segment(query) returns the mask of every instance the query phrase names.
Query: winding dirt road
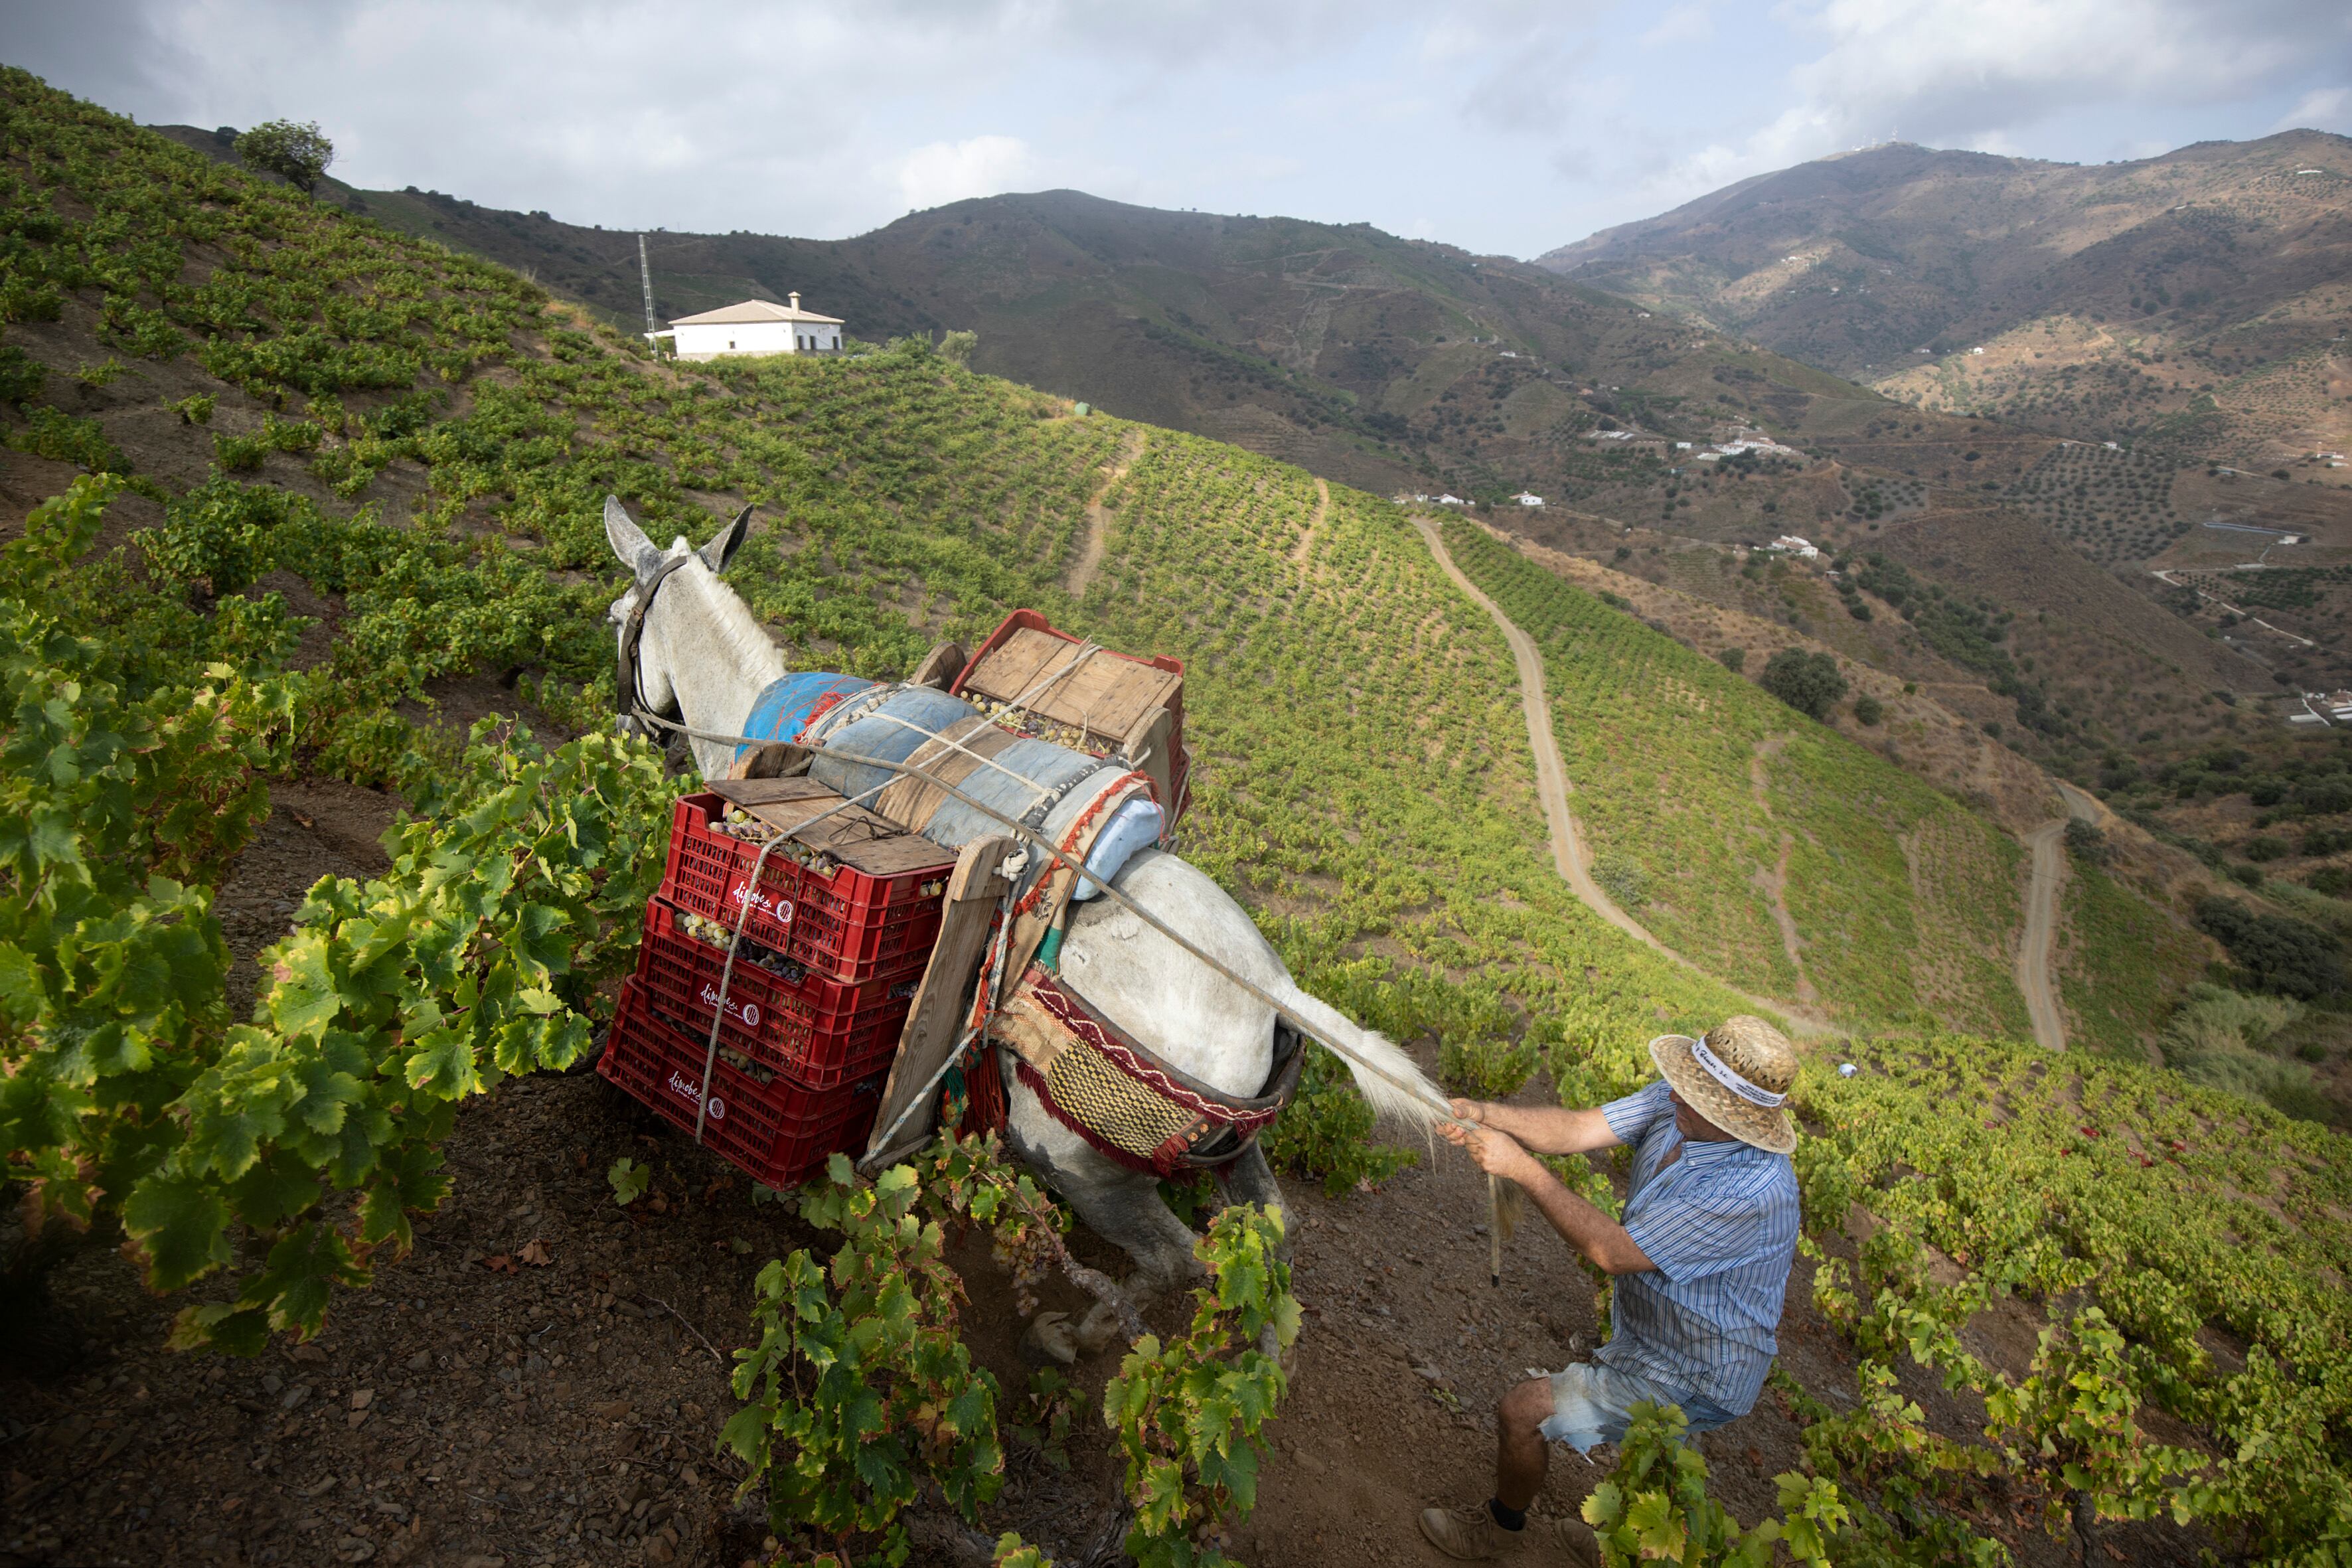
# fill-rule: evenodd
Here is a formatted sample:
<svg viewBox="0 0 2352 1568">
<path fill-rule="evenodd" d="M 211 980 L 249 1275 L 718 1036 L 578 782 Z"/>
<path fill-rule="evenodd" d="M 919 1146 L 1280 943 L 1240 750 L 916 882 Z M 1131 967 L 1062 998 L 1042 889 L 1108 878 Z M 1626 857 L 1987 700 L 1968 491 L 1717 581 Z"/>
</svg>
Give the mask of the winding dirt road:
<svg viewBox="0 0 2352 1568">
<path fill-rule="evenodd" d="M 1679 957 L 1621 908 L 1591 878 L 1580 829 L 1567 802 L 1569 784 L 1552 726 L 1540 654 L 1534 642 L 1459 570 L 1445 548 L 1436 524 L 1417 516 L 1412 521 L 1445 574 L 1501 628 L 1515 658 L 1523 702 L 1523 713 L 1536 763 L 1538 790 L 1546 815 L 1555 868 L 1581 902 L 1606 921 L 1659 952 Z"/>
<path fill-rule="evenodd" d="M 2016 983 L 2026 1002 L 2036 1041 L 2045 1049 L 2059 1053 L 2066 1048 L 2064 1020 L 2053 973 L 2058 900 L 2065 868 L 2063 837 L 2069 819 L 2097 823 L 2100 810 L 2095 799 L 2063 781 L 2054 781 L 2070 815 L 2036 826 L 2023 837 L 2032 856 L 2025 925 L 2017 959 Z"/>
<path fill-rule="evenodd" d="M 1123 479 L 1144 448 L 1148 435 L 1139 426 L 1126 434 L 1119 451 L 1102 485 L 1087 504 L 1085 514 L 1086 530 L 1078 556 L 1065 574 L 1064 588 L 1074 598 L 1081 598 L 1095 578 L 1106 552 L 1109 516 L 1104 502 L 1112 489 Z"/>
<path fill-rule="evenodd" d="M 1554 866 L 1580 901 L 1601 918 L 1673 961 L 1704 975 L 1704 970 L 1664 943 L 1615 903 L 1590 875 L 1588 854 L 1567 799 L 1573 788 L 1566 774 L 1552 722 L 1540 653 L 1534 642 L 1462 573 L 1444 546 L 1435 521 L 1417 515 L 1411 520 L 1447 577 L 1490 617 L 1504 635 L 1515 658 L 1527 730 L 1536 764 L 1538 790 L 1545 811 Z M 1832 1033 L 1829 1023 L 1811 1008 L 1741 993 L 1718 977 L 1708 975 L 1761 1011 L 1780 1015 L 1797 1035 L 1814 1036 Z"/>
</svg>

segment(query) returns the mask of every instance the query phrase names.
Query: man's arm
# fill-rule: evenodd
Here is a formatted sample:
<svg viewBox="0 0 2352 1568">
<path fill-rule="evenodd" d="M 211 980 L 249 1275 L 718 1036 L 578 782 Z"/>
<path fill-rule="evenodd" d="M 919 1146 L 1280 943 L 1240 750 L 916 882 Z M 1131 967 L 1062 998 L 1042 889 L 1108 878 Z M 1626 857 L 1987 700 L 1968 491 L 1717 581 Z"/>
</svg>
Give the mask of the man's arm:
<svg viewBox="0 0 2352 1568">
<path fill-rule="evenodd" d="M 1611 1128 L 1601 1110 L 1572 1110 L 1558 1107 L 1517 1107 L 1496 1103 L 1455 1099 L 1451 1107 L 1456 1117 L 1503 1131 L 1528 1151 L 1551 1154 L 1584 1153 L 1622 1145 L 1622 1142 Z"/>
<path fill-rule="evenodd" d="M 1612 1276 L 1649 1271 L 1655 1267 L 1623 1227 L 1585 1199 L 1566 1188 L 1537 1158 L 1502 1130 L 1488 1125 L 1474 1131 L 1448 1124 L 1441 1128 L 1445 1137 L 1464 1147 L 1485 1172 L 1517 1182 L 1557 1231 L 1586 1258 Z M 1565 1114 L 1600 1116 L 1597 1111 Z"/>
</svg>

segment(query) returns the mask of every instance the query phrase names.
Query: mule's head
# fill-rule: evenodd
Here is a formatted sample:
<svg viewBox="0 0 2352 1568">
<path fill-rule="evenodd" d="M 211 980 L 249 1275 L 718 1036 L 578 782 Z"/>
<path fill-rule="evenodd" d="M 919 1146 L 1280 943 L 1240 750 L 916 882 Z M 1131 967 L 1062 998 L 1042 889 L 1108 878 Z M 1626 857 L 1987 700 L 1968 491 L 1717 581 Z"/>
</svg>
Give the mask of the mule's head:
<svg viewBox="0 0 2352 1568">
<path fill-rule="evenodd" d="M 705 571 L 714 575 L 725 570 L 748 534 L 752 508 L 748 506 L 698 551 L 682 533 L 665 550 L 655 545 L 630 516 L 616 497 L 609 494 L 604 504 L 604 525 L 609 542 L 618 560 L 632 572 L 632 584 L 610 607 L 609 617 L 616 630 L 616 638 L 626 637 L 629 620 L 666 573 Z M 646 703 L 656 711 L 669 712 L 677 707 L 672 672 L 663 650 L 666 639 L 650 636 L 642 638 L 637 652 L 639 689 Z"/>
</svg>

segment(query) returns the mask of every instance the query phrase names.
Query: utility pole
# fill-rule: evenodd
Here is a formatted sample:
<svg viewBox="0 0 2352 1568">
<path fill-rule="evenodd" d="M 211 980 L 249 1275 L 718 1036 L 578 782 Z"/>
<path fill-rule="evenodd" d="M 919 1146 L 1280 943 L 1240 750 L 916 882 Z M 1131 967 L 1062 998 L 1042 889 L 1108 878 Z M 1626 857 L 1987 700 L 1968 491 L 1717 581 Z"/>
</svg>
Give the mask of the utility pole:
<svg viewBox="0 0 2352 1568">
<path fill-rule="evenodd" d="M 646 247 L 644 236 L 640 233 L 637 237 L 641 279 L 646 321 L 646 331 L 649 337 L 657 331 Z"/>
</svg>

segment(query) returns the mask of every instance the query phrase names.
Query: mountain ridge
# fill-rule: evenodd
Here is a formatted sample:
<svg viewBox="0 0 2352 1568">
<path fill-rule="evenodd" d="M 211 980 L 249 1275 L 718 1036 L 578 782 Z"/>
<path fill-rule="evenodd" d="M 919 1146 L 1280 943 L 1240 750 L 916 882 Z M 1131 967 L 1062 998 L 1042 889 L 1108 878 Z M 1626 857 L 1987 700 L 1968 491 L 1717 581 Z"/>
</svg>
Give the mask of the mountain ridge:
<svg viewBox="0 0 2352 1568">
<path fill-rule="evenodd" d="M 2352 437 L 2347 419 L 2271 419 L 2265 429 L 2224 433 L 2198 401 L 2227 403 L 2230 382 L 2336 349 L 2352 315 L 2352 138 L 2298 129 L 2245 142 L 2203 141 L 2142 161 L 2077 164 L 1893 143 L 1753 176 L 1653 217 L 1611 228 L 1537 257 L 1537 265 L 1698 320 L 1926 408 L 1985 413 L 2074 439 L 2144 437 L 2199 457 L 2236 438 L 2250 467 Z M 2094 368 L 2115 386 L 2098 391 L 2068 384 Z"/>
</svg>

